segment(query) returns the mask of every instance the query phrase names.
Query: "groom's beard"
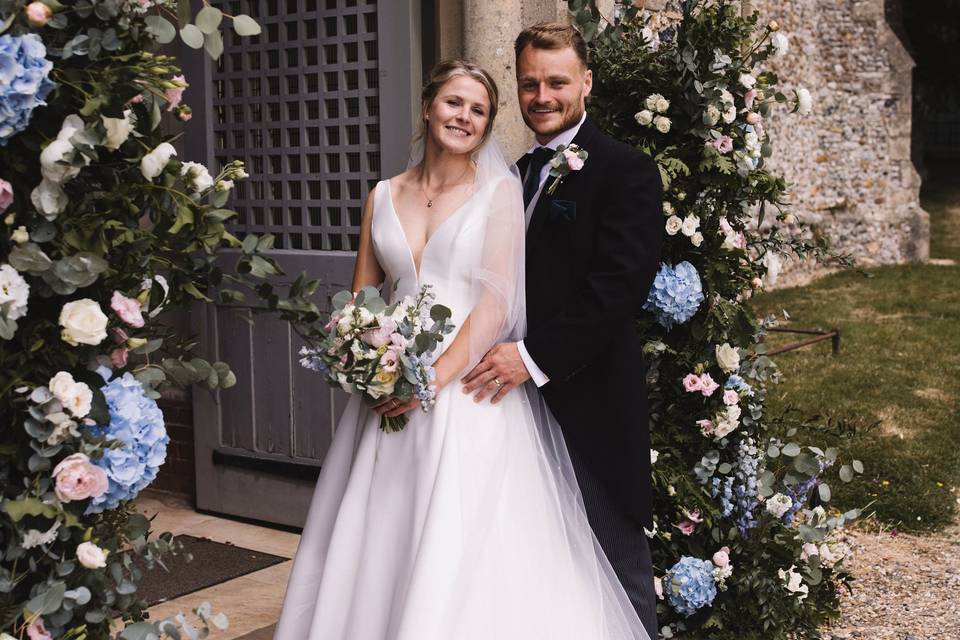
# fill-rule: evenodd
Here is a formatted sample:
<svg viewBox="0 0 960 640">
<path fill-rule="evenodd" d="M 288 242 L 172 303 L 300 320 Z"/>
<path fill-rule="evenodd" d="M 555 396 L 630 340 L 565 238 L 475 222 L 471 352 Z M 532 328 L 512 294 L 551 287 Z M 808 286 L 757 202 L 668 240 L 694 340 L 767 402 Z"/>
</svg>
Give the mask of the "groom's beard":
<svg viewBox="0 0 960 640">
<path fill-rule="evenodd" d="M 548 141 L 563 132 L 570 129 L 578 124 L 583 116 L 584 110 L 579 108 L 574 111 L 560 111 L 561 120 L 559 124 L 552 124 L 546 129 L 541 128 L 548 123 L 536 123 L 526 110 L 520 112 L 525 123 L 535 134 L 539 138 Z M 535 109 L 536 106 L 531 105 L 530 110 Z M 576 102 L 581 103 L 582 97 Z M 538 124 L 541 129 L 537 128 Z"/>
</svg>

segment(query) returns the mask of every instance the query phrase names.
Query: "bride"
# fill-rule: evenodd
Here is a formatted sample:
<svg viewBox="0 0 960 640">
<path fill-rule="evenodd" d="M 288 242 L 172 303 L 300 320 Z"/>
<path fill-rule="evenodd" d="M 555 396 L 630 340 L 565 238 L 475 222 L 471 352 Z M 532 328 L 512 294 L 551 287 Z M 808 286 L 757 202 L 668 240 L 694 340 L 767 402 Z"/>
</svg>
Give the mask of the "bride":
<svg viewBox="0 0 960 640">
<path fill-rule="evenodd" d="M 346 407 L 323 466 L 294 563 L 275 637 L 283 640 L 650 640 L 590 529 L 560 430 L 533 387 L 509 394 L 497 404 L 475 402 L 456 382 L 495 344 L 524 337 L 524 211 L 520 178 L 490 138 L 498 102 L 498 90 L 488 73 L 469 62 L 453 61 L 439 65 L 422 92 L 421 141 L 407 172 L 377 184 L 366 201 L 352 287 L 380 286 L 395 299 L 416 293 L 422 284 L 432 284 L 437 302 L 451 308 L 457 331 L 446 339 L 436 362 L 437 405 L 427 414 L 415 402 L 386 401 L 370 409 L 355 395 Z M 378 413 L 393 416 L 408 412 L 409 424 L 398 434 L 380 430 Z"/>
</svg>

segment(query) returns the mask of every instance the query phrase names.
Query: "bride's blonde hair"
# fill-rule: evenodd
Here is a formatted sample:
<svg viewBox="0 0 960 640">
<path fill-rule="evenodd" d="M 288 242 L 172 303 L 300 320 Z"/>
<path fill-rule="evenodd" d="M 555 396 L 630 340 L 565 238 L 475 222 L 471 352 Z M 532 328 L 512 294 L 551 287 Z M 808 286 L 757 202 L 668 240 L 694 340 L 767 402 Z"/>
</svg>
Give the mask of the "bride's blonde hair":
<svg viewBox="0 0 960 640">
<path fill-rule="evenodd" d="M 487 92 L 490 103 L 488 122 L 479 146 L 483 144 L 492 131 L 498 108 L 499 94 L 497 86 L 494 80 L 488 72 L 474 63 L 459 59 L 453 59 L 439 63 L 432 71 L 428 81 L 421 91 L 421 108 L 419 130 L 415 140 L 421 139 L 425 136 L 426 130 L 425 115 L 442 87 L 453 78 L 461 76 L 471 78 L 484 86 Z"/>
</svg>

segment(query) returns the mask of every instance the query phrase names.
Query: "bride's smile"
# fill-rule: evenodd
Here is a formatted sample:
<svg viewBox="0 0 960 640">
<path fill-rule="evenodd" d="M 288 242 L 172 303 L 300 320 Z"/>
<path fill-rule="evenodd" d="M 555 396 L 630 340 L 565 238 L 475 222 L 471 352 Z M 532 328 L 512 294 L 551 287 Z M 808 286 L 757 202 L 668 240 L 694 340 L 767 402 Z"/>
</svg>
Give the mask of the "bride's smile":
<svg viewBox="0 0 960 640">
<path fill-rule="evenodd" d="M 446 152 L 457 154 L 469 153 L 481 143 L 490 121 L 490 103 L 487 90 L 480 82 L 465 76 L 453 77 L 444 85 L 440 92 L 430 104 L 424 114 L 424 119 L 428 128 L 428 138 Z"/>
</svg>

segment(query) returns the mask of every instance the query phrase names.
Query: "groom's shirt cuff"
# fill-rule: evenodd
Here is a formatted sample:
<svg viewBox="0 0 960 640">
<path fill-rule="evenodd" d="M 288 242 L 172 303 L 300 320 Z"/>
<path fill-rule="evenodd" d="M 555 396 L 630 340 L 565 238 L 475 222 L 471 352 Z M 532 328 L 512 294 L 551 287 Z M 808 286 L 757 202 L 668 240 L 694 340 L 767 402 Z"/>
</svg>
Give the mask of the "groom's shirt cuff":
<svg viewBox="0 0 960 640">
<path fill-rule="evenodd" d="M 519 341 L 517 345 L 521 359 L 536 386 L 541 387 L 549 381 L 549 377 L 538 367 L 529 354 L 524 345 L 523 341 Z"/>
</svg>

